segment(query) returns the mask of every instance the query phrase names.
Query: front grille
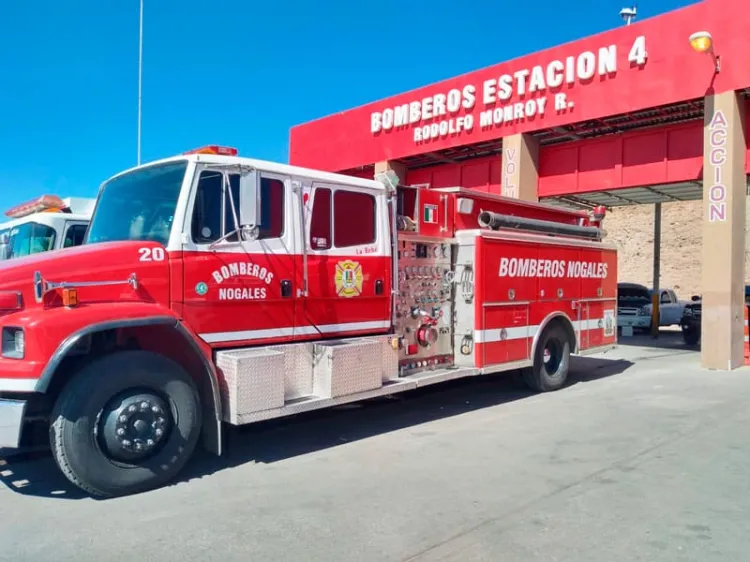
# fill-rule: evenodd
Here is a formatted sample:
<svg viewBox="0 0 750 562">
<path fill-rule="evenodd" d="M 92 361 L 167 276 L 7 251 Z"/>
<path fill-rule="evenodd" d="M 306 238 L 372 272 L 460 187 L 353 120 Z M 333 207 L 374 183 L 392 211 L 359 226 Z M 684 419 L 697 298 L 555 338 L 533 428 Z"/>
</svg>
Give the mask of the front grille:
<svg viewBox="0 0 750 562">
<path fill-rule="evenodd" d="M 621 316 L 636 316 L 638 313 L 638 309 L 632 308 L 618 308 L 618 315 Z"/>
</svg>

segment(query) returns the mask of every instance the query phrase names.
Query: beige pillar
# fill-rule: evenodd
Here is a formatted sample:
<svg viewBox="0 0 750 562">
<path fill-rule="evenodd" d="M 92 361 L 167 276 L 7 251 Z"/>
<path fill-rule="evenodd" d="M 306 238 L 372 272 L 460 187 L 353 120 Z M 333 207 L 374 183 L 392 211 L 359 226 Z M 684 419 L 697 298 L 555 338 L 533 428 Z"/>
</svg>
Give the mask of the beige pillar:
<svg viewBox="0 0 750 562">
<path fill-rule="evenodd" d="M 702 305 L 701 366 L 711 369 L 730 370 L 743 365 L 744 329 L 744 268 L 746 207 L 745 140 L 745 119 L 744 104 L 734 91 L 705 97 L 704 139 L 702 252 Z"/>
<path fill-rule="evenodd" d="M 539 148 L 537 139 L 527 134 L 517 134 L 503 138 L 501 181 L 501 192 L 503 196 L 529 201 L 538 201 L 538 162 Z"/>
<path fill-rule="evenodd" d="M 406 185 L 406 170 L 405 166 L 401 163 L 397 161 L 383 161 L 375 163 L 374 168 L 374 173 L 376 177 L 378 173 L 382 173 L 391 170 L 396 173 L 399 179 L 400 183 Z"/>
</svg>

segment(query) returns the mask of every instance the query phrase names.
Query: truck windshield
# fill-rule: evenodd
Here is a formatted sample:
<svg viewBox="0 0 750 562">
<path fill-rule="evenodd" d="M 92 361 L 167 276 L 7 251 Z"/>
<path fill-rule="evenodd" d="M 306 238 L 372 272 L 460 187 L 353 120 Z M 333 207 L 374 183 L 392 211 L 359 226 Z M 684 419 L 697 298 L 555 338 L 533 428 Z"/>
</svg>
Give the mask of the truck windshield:
<svg viewBox="0 0 750 562">
<path fill-rule="evenodd" d="M 87 235 L 86 243 L 91 243 L 126 240 L 145 240 L 158 242 L 166 246 L 169 238 L 178 199 L 187 165 L 187 161 L 177 161 L 138 169 L 113 179 L 104 184 L 100 193 Z"/>
<path fill-rule="evenodd" d="M 16 258 L 47 251 L 54 249 L 57 234 L 54 228 L 33 222 L 28 222 L 11 228 L 7 230 L 0 230 L 0 239 L 3 234 L 7 234 L 7 245 L 4 251 L 0 251 L 0 258 L 5 259 Z"/>
</svg>

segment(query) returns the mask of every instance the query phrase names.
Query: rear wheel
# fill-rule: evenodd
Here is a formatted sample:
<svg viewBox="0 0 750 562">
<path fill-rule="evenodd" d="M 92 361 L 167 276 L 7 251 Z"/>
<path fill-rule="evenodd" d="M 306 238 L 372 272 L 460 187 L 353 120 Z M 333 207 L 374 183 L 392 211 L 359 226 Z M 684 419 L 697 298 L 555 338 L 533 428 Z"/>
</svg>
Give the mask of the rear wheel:
<svg viewBox="0 0 750 562">
<path fill-rule="evenodd" d="M 523 377 L 526 384 L 535 391 L 544 392 L 557 390 L 565 384 L 568 375 L 570 359 L 570 343 L 565 330 L 559 322 L 554 322 L 545 328 L 537 344 L 532 366 L 523 370 Z"/>
<path fill-rule="evenodd" d="M 124 351 L 101 357 L 84 366 L 64 388 L 55 405 L 50 430 L 50 439 L 53 455 L 60 469 L 73 484 L 94 495 L 108 497 L 136 493 L 164 485 L 179 473 L 195 449 L 201 430 L 201 414 L 200 399 L 192 378 L 177 364 L 164 356 L 144 351 Z"/>
</svg>

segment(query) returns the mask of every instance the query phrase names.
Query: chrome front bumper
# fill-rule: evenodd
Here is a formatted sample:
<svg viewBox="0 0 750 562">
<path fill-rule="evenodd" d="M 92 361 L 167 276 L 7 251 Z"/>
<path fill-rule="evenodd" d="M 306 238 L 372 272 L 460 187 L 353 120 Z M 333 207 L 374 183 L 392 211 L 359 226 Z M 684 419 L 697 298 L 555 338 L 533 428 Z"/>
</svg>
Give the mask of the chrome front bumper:
<svg viewBox="0 0 750 562">
<path fill-rule="evenodd" d="M 27 401 L 10 399 L 0 399 L 0 448 L 18 448 L 20 444 L 23 422 L 25 416 Z"/>
<path fill-rule="evenodd" d="M 618 316 L 618 327 L 648 328 L 651 323 L 651 318 L 647 316 Z"/>
</svg>

